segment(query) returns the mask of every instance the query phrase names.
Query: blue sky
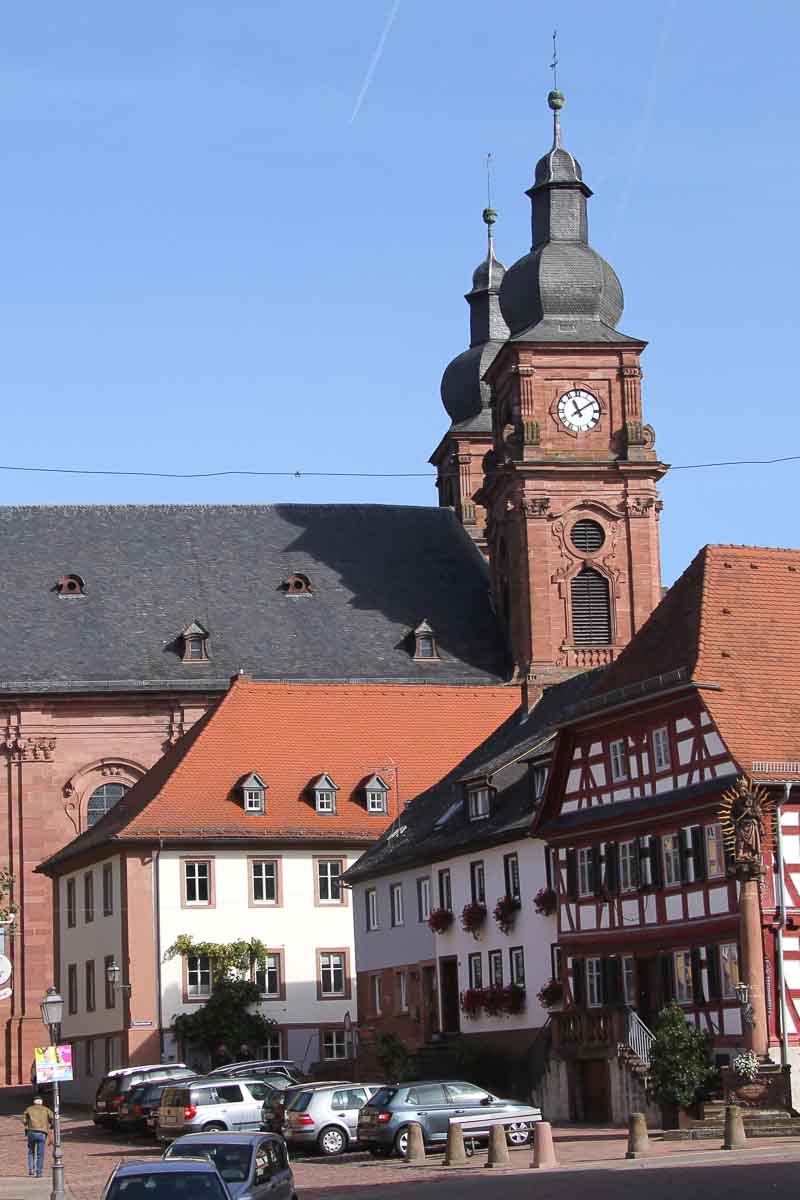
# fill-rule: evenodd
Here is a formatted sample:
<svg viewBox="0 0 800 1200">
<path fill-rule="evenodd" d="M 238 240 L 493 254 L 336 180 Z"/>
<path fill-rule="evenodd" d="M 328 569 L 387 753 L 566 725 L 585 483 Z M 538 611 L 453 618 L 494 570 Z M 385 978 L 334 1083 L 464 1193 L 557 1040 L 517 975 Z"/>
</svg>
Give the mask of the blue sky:
<svg viewBox="0 0 800 1200">
<path fill-rule="evenodd" d="M 549 144 L 550 35 L 559 27 L 565 137 L 596 196 L 590 203 L 591 242 L 612 261 L 626 291 L 622 330 L 646 339 L 645 402 L 663 458 L 675 464 L 800 453 L 795 354 L 800 253 L 797 232 L 800 7 L 787 2 L 709 4 L 560 1 L 402 0 L 356 120 L 350 118 L 393 0 L 226 0 L 138 0 L 137 5 L 31 0 L 6 10 L 0 52 L 0 382 L 4 403 L 4 463 L 161 471 L 258 470 L 422 471 L 446 424 L 437 393 L 443 367 L 467 342 L 467 307 L 462 298 L 483 248 L 484 154 L 493 151 L 498 254 L 508 265 L 530 246 L 527 187 L 535 161 Z M 795 545 L 796 465 L 677 472 L 664 482 L 663 563 L 669 582 L 704 541 Z M 230 479 L 193 482 L 0 474 L 0 503 L 351 501 L 434 503 L 433 480 Z"/>
</svg>

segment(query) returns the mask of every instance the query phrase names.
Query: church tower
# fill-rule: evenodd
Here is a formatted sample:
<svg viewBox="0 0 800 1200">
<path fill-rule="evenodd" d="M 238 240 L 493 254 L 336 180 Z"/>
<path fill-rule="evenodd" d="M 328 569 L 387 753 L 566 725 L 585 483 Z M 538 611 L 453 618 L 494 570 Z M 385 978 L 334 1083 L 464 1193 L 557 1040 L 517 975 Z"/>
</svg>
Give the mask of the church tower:
<svg viewBox="0 0 800 1200">
<path fill-rule="evenodd" d="M 496 215 L 493 209 L 487 208 L 482 212 L 488 235 L 487 256 L 474 271 L 471 290 L 465 297 L 470 308 L 470 347 L 450 362 L 443 375 L 441 386 L 442 403 L 451 420 L 451 425 L 429 460 L 437 468 L 437 485 L 440 506 L 452 507 L 467 531 L 485 554 L 486 550 L 485 530 L 486 516 L 483 506 L 475 501 L 474 495 L 483 481 L 483 458 L 492 448 L 491 390 L 483 377 L 508 335 L 508 328 L 500 310 L 499 293 L 506 268 L 494 256 L 493 231 Z"/>
<path fill-rule="evenodd" d="M 573 155 L 562 145 L 560 125 L 564 96 L 555 90 L 548 97 L 554 124 L 553 148 L 536 164 L 534 181 L 527 193 L 532 203 L 532 250 L 505 272 L 499 295 L 500 310 L 510 332 L 483 376 L 491 392 L 492 448 L 484 460 L 485 481 L 475 500 L 485 507 L 493 590 L 518 675 L 543 684 L 613 660 L 653 610 L 661 595 L 658 522 L 661 505 L 656 484 L 667 469 L 654 452 L 654 431 L 645 421 L 642 408 L 640 356 L 647 344 L 616 330 L 623 307 L 623 291 L 614 270 L 588 243 L 587 200 L 592 194 Z"/>
</svg>

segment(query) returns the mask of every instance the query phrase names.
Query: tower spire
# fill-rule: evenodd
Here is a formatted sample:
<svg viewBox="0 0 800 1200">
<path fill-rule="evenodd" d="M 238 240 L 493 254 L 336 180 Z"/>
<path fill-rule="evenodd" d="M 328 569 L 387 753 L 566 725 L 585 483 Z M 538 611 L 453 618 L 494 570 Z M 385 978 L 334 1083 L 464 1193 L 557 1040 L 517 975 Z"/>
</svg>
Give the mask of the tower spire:
<svg viewBox="0 0 800 1200">
<path fill-rule="evenodd" d="M 553 30 L 553 56 L 550 66 L 553 73 L 553 88 L 548 95 L 548 104 L 553 112 L 553 150 L 561 149 L 560 109 L 565 105 L 565 98 L 562 92 L 558 89 L 557 70 L 559 61 L 557 49 L 557 30 Z"/>
<path fill-rule="evenodd" d="M 487 244 L 488 287 L 491 291 L 493 284 L 493 267 L 496 262 L 494 251 L 493 232 L 493 225 L 496 220 L 497 214 L 492 205 L 492 167 L 493 155 L 490 151 L 486 156 L 487 188 L 487 207 L 483 210 L 482 218 L 487 227 Z"/>
</svg>

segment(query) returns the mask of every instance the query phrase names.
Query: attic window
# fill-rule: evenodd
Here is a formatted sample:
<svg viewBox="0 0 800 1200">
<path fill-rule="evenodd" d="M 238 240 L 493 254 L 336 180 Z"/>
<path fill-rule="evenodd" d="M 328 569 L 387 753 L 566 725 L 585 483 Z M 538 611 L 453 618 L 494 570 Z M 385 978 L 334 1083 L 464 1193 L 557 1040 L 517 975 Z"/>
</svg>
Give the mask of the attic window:
<svg viewBox="0 0 800 1200">
<path fill-rule="evenodd" d="M 183 662 L 199 663 L 209 661 L 208 639 L 209 635 L 207 630 L 197 622 L 193 622 L 183 630 L 180 636 L 182 648 L 182 658 Z"/>
<path fill-rule="evenodd" d="M 415 646 L 414 661 L 436 662 L 440 661 L 436 637 L 433 629 L 427 620 L 423 620 L 414 630 Z"/>
<path fill-rule="evenodd" d="M 252 772 L 240 780 L 237 786 L 241 793 L 244 812 L 253 814 L 263 814 L 265 810 L 265 797 L 267 786 L 258 774 Z"/>
<path fill-rule="evenodd" d="M 68 597 L 81 596 L 85 594 L 85 585 L 83 580 L 78 574 L 68 574 L 61 577 L 56 584 L 56 590 L 59 596 Z"/>
<path fill-rule="evenodd" d="M 373 775 L 364 786 L 367 812 L 371 814 L 386 814 L 388 810 L 388 786 L 379 775 Z"/>
<path fill-rule="evenodd" d="M 315 809 L 317 813 L 329 815 L 336 813 L 336 794 L 338 788 L 329 775 L 323 774 L 316 779 L 312 785 L 315 803 Z"/>
<path fill-rule="evenodd" d="M 470 821 L 476 821 L 486 819 L 491 815 L 491 797 L 489 788 L 484 786 L 469 789 L 467 795 L 467 813 Z"/>
<path fill-rule="evenodd" d="M 299 573 L 292 573 L 284 582 L 283 587 L 287 595 L 308 595 L 312 594 L 312 590 L 310 580 L 306 575 Z"/>
</svg>

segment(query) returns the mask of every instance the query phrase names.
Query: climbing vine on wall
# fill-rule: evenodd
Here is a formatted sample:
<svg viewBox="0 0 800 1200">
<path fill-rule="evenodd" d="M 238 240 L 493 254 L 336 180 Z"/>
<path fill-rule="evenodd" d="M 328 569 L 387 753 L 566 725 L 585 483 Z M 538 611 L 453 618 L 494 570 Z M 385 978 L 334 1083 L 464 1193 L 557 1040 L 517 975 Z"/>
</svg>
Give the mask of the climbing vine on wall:
<svg viewBox="0 0 800 1200">
<path fill-rule="evenodd" d="M 255 938 L 227 943 L 219 943 L 207 941 L 196 941 L 189 935 L 183 934 L 178 936 L 173 944 L 165 950 L 164 961 L 180 956 L 205 956 L 211 960 L 212 975 L 215 983 L 249 977 L 252 970 L 257 967 L 263 969 L 266 964 L 267 949 L 264 943 Z"/>
</svg>

